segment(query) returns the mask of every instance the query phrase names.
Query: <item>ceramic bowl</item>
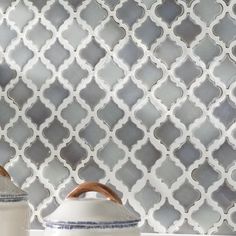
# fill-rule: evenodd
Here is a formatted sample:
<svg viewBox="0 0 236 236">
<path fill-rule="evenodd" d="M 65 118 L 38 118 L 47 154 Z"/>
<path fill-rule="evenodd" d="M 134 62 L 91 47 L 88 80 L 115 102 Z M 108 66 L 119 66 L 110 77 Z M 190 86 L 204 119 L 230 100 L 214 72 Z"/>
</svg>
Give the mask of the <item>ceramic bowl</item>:
<svg viewBox="0 0 236 236">
<path fill-rule="evenodd" d="M 138 227 L 139 218 L 138 218 L 123 206 L 121 200 L 116 193 L 106 186 L 102 184 L 94 182 L 88 182 L 80 185 L 71 192 L 63 203 L 50 215 L 45 220 L 45 236 L 90 236 L 94 235 L 99 236 L 111 235 L 116 236 L 139 236 L 140 234 Z M 84 193 L 92 191 L 102 194 L 108 199 L 104 199 L 78 198 Z"/>
</svg>

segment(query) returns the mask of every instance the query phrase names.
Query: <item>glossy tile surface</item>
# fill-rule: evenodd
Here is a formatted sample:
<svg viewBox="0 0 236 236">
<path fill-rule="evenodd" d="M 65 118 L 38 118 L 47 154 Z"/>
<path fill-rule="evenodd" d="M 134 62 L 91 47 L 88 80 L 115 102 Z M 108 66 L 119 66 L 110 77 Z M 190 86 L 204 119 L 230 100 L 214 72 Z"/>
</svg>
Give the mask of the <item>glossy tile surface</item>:
<svg viewBox="0 0 236 236">
<path fill-rule="evenodd" d="M 85 180 L 93 180 L 106 183 L 118 192 L 126 206 L 141 216 L 142 220 L 140 225 L 143 232 L 203 234 L 234 234 L 236 227 L 236 163 L 236 127 L 235 123 L 236 111 L 236 0 L 85 0 L 0 0 L 0 162 L 11 174 L 15 182 L 29 193 L 32 213 L 31 222 L 32 228 L 41 228 L 43 218 L 52 212 L 61 202 L 70 190 Z"/>
</svg>

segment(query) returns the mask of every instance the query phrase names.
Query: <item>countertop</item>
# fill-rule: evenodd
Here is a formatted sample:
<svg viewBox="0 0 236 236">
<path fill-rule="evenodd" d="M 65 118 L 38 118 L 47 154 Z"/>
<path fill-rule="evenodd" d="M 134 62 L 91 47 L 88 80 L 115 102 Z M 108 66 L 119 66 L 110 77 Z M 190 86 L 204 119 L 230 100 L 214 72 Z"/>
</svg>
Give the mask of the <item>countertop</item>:
<svg viewBox="0 0 236 236">
<path fill-rule="evenodd" d="M 30 233 L 30 236 L 43 236 L 43 231 L 32 230 Z M 163 235 L 157 234 L 142 234 L 142 236 L 165 236 L 162 234 Z M 167 235 L 170 236 L 172 235 Z M 179 234 L 178 236 L 180 236 Z"/>
<path fill-rule="evenodd" d="M 194 235 L 182 234 L 184 235 L 180 234 L 164 234 L 148 233 L 144 233 L 140 235 L 143 236 L 202 236 L 200 235 Z M 30 234 L 30 236 L 43 236 L 43 231 L 32 230 Z M 216 235 L 219 236 L 228 236 L 226 235 Z M 204 236 L 206 236 L 205 234 Z"/>
<path fill-rule="evenodd" d="M 168 234 L 162 234 L 148 233 L 145 234 L 144 232 L 143 234 L 140 235 L 143 236 L 192 236 L 190 235 L 185 235 L 187 234 L 183 235 L 179 235 L 181 234 L 176 235 Z M 43 231 L 32 230 L 30 234 L 30 236 L 43 236 Z"/>
<path fill-rule="evenodd" d="M 43 231 L 37 231 L 33 230 L 30 232 L 30 236 L 43 236 Z M 140 236 L 164 236 L 166 235 L 160 234 L 143 234 Z M 170 236 L 174 236 L 172 235 L 167 235 Z M 178 236 L 180 236 L 179 234 Z"/>
</svg>

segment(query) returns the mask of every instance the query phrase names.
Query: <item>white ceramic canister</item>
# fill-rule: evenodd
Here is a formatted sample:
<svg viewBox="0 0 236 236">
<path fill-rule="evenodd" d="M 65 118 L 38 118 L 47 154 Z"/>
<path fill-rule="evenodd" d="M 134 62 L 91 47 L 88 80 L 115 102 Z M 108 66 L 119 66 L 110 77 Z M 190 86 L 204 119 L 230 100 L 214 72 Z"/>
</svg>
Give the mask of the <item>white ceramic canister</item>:
<svg viewBox="0 0 236 236">
<path fill-rule="evenodd" d="M 138 226 L 139 218 L 138 218 L 123 206 L 121 200 L 116 193 L 106 186 L 102 184 L 94 182 L 88 182 L 80 185 L 71 192 L 63 203 L 50 215 L 45 220 L 45 236 L 95 236 L 139 236 L 140 232 Z M 106 197 L 107 199 L 78 198 L 81 194 L 92 191 L 100 193 Z"/>
<path fill-rule="evenodd" d="M 10 177 L 8 173 L 4 168 L 0 166 L 0 236 L 28 236 L 29 222 L 29 217 L 30 213 L 27 198 L 27 194 L 19 188 L 12 182 Z"/>
</svg>

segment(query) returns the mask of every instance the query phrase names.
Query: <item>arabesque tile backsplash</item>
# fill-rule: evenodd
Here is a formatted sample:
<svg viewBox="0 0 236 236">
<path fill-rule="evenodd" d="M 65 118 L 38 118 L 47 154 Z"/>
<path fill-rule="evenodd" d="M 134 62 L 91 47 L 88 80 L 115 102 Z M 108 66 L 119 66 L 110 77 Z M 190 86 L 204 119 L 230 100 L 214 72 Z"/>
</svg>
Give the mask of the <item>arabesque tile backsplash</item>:
<svg viewBox="0 0 236 236">
<path fill-rule="evenodd" d="M 0 162 L 11 174 L 15 182 L 29 193 L 32 212 L 32 228 L 41 228 L 42 219 L 56 208 L 74 186 L 86 180 L 93 180 L 108 184 L 120 194 L 125 205 L 142 217 L 141 227 L 143 232 L 222 234 L 233 234 L 236 229 L 236 123 L 236 0 L 0 0 Z"/>
</svg>

